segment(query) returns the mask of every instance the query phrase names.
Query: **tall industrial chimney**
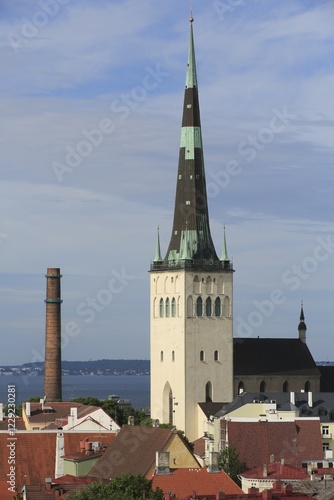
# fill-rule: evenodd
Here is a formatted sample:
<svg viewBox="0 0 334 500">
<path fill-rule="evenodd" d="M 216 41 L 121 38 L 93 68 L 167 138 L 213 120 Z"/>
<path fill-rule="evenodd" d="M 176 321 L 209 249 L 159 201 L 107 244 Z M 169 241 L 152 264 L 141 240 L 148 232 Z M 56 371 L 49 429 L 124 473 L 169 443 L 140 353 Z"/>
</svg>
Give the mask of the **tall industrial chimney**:
<svg viewBox="0 0 334 500">
<path fill-rule="evenodd" d="M 47 401 L 62 401 L 62 395 L 61 360 L 61 286 L 61 276 L 59 268 L 48 268 L 46 276 L 46 324 L 45 347 L 45 360 L 44 383 L 44 396 Z"/>
</svg>

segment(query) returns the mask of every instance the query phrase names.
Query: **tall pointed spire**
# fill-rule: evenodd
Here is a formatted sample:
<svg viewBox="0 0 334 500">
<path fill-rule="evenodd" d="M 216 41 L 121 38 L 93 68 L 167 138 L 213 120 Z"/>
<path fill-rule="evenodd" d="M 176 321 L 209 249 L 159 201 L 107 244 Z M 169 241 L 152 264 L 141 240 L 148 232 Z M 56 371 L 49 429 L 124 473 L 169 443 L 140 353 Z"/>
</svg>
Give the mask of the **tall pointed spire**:
<svg viewBox="0 0 334 500">
<path fill-rule="evenodd" d="M 299 335 L 299 339 L 304 343 L 306 343 L 306 335 L 307 327 L 306 327 L 304 314 L 303 307 L 303 302 L 302 300 L 301 305 L 300 322 L 298 326 Z"/>
<path fill-rule="evenodd" d="M 156 247 L 156 251 L 154 259 L 154 262 L 162 262 L 161 252 L 160 247 L 160 238 L 159 231 L 159 227 L 158 225 L 157 232 L 157 238 Z"/>
<path fill-rule="evenodd" d="M 224 224 L 223 242 L 223 246 L 221 258 L 220 260 L 224 262 L 228 262 L 229 260 L 227 249 L 226 237 L 226 233 L 225 226 Z"/>
<path fill-rule="evenodd" d="M 200 117 L 196 66 L 193 33 L 193 18 L 190 16 L 190 35 L 183 114 L 180 147 L 173 227 L 171 239 L 165 260 L 177 264 L 184 254 L 184 242 L 187 242 L 187 256 L 195 264 L 201 262 L 219 263 L 210 232 L 206 186 Z"/>
</svg>

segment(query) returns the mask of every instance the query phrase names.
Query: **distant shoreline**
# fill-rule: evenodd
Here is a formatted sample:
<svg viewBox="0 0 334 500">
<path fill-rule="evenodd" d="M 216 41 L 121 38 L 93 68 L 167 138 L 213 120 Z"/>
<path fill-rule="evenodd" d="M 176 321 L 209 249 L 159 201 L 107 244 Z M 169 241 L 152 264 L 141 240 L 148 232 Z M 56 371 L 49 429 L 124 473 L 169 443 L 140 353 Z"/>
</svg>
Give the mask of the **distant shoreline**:
<svg viewBox="0 0 334 500">
<path fill-rule="evenodd" d="M 122 359 L 112 360 L 102 359 L 100 360 L 78 361 L 62 361 L 62 375 L 66 377 L 70 375 L 91 376 L 95 375 L 102 376 L 110 375 L 114 376 L 125 375 L 150 375 L 150 360 L 126 360 Z M 10 376 L 14 375 L 23 376 L 37 376 L 44 375 L 44 362 L 37 362 L 33 363 L 27 363 L 20 365 L 12 365 L 0 366 L 0 376 Z"/>
</svg>

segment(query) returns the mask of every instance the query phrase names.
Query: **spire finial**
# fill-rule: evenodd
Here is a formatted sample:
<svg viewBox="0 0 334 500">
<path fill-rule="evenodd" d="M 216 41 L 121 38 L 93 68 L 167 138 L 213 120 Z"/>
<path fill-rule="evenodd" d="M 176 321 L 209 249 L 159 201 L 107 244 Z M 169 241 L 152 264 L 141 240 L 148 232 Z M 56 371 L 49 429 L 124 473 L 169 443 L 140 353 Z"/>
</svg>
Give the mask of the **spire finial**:
<svg viewBox="0 0 334 500">
<path fill-rule="evenodd" d="M 161 252 L 160 247 L 160 241 L 159 230 L 159 226 L 158 224 L 157 231 L 157 236 L 156 247 L 156 251 L 154 259 L 154 262 L 162 262 Z"/>
<path fill-rule="evenodd" d="M 193 23 L 194 20 L 192 11 L 192 7 L 191 6 L 190 13 L 190 18 L 189 19 L 190 23 Z"/>
<path fill-rule="evenodd" d="M 223 241 L 223 244 L 222 255 L 220 260 L 224 262 L 229 261 L 229 259 L 227 251 L 226 234 L 226 228 L 224 223 Z"/>
</svg>

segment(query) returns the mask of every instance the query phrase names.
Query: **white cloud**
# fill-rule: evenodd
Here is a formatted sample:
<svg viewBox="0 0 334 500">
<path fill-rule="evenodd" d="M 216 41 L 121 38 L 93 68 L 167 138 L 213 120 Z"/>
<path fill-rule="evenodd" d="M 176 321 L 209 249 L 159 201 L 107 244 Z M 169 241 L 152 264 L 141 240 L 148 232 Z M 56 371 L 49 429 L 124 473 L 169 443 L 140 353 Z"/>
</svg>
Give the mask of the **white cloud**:
<svg viewBox="0 0 334 500">
<path fill-rule="evenodd" d="M 37 301 L 44 295 L 44 272 L 49 265 L 60 266 L 63 272 L 64 322 L 74 317 L 83 326 L 82 335 L 67 346 L 65 358 L 104 357 L 104 345 L 110 341 L 110 331 L 129 340 L 112 351 L 114 357 L 148 357 L 149 302 L 147 269 L 154 253 L 157 224 L 161 227 L 162 254 L 168 245 L 172 223 L 188 40 L 189 7 L 174 0 L 165 5 L 151 0 L 114 2 L 70 1 L 15 53 L 8 38 L 1 46 L 3 78 L 0 83 L 2 112 L 0 210 L 0 233 L 8 236 L 0 242 L 3 284 L 1 294 L 8 305 L 4 320 L 12 338 L 23 339 L 23 319 L 17 313 L 27 316 L 27 329 L 34 331 L 34 346 L 43 346 L 44 304 Z M 231 10 L 221 20 L 212 3 L 194 2 L 194 26 L 207 179 L 213 236 L 220 254 L 223 223 L 227 223 L 229 252 L 235 264 L 235 314 L 247 317 L 254 300 L 263 300 L 273 288 L 282 287 L 281 274 L 311 255 L 319 237 L 332 234 L 333 145 L 331 132 L 334 116 L 332 93 L 334 73 L 332 61 L 333 42 L 331 2 L 281 1 L 251 0 Z M 260 335 L 295 335 L 300 302 L 304 296 L 307 323 L 322 326 L 324 340 L 329 338 L 329 317 L 324 321 L 326 305 L 330 311 L 331 271 L 333 267 L 332 256 L 293 293 L 284 287 L 288 299 L 263 326 Z M 76 311 L 77 305 L 104 287 L 110 271 L 124 269 L 136 279 L 91 325 L 83 325 Z M 67 147 L 77 151 L 87 132 L 97 129 L 106 118 L 116 126 L 59 182 L 54 170 L 55 162 L 66 164 Z M 32 22 L 40 5 L 6 1 L 0 31 L 22 35 L 23 17 Z M 296 116 L 266 144 L 260 141 L 253 158 L 239 152 L 242 144 L 260 136 L 270 125 L 276 109 Z M 143 87 L 148 67 L 165 73 L 151 91 Z M 232 160 L 238 162 L 240 173 L 225 180 L 226 164 Z M 324 357 L 326 340 L 314 346 L 316 358 Z M 133 306 L 133 316 L 123 316 L 130 302 Z M 147 91 L 138 99 L 138 87 Z M 16 356 L 23 362 L 24 351 Z"/>
</svg>

